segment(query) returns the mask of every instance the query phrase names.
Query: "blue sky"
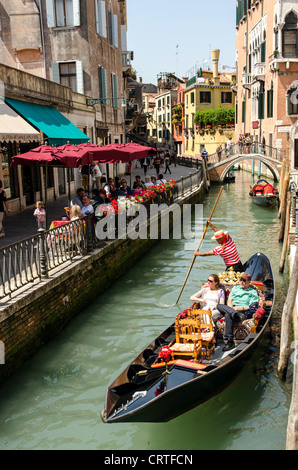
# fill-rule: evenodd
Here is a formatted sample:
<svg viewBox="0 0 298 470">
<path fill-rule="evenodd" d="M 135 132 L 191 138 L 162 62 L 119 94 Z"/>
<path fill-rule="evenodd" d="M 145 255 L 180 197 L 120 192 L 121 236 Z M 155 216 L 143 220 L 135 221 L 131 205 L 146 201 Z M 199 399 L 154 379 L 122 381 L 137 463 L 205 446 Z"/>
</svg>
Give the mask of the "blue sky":
<svg viewBox="0 0 298 470">
<path fill-rule="evenodd" d="M 137 72 L 137 78 L 142 77 L 144 83 L 156 83 L 157 74 L 164 72 L 174 73 L 178 76 L 193 76 L 198 67 L 208 68 L 208 63 L 212 69 L 210 54 L 210 49 L 220 49 L 220 71 L 222 65 L 235 66 L 236 18 L 236 0 L 127 0 L 128 44 L 128 50 L 134 51 L 134 59 L 132 63 Z"/>
</svg>

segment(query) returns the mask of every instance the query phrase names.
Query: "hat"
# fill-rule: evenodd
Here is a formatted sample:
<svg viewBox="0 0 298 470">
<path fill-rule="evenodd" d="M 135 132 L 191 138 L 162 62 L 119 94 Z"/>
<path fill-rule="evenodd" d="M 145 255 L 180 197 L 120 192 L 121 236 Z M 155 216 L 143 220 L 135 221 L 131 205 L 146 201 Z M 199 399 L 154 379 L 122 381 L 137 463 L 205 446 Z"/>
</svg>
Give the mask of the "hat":
<svg viewBox="0 0 298 470">
<path fill-rule="evenodd" d="M 251 280 L 251 275 L 247 273 L 242 273 L 241 276 L 242 279 L 247 280 L 245 281 Z"/>
<path fill-rule="evenodd" d="M 221 230 L 216 232 L 215 232 L 213 237 L 211 239 L 213 240 L 218 239 L 222 237 L 223 237 L 229 233 L 230 232 Z"/>
</svg>

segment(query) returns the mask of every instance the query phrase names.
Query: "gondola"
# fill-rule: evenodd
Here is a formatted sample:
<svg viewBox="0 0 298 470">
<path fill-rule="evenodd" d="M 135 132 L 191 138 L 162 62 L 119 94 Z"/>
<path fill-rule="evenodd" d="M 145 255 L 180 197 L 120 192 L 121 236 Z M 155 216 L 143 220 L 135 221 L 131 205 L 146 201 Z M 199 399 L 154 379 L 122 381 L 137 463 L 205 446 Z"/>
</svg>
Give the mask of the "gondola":
<svg viewBox="0 0 298 470">
<path fill-rule="evenodd" d="M 200 357 L 178 356 L 166 359 L 166 355 L 161 353 L 166 349 L 170 351 L 177 333 L 176 321 L 146 347 L 107 389 L 105 407 L 101 414 L 104 423 L 133 422 L 166 422 L 203 403 L 226 388 L 239 373 L 251 357 L 268 325 L 272 313 L 274 302 L 274 281 L 270 261 L 263 253 L 256 253 L 244 265 L 245 272 L 251 274 L 252 282 L 262 288 L 266 304 L 265 312 L 258 325 L 252 321 L 253 326 L 249 327 L 243 324 L 234 325 L 240 332 L 239 337 L 235 336 L 236 348 L 223 353 L 224 342 L 223 337 L 217 339 L 213 349 L 208 356 Z"/>
<path fill-rule="evenodd" d="M 257 182 L 250 191 L 249 195 L 251 196 L 253 202 L 258 205 L 267 207 L 272 206 L 278 203 L 278 189 L 273 187 L 268 181 L 262 179 Z"/>
</svg>

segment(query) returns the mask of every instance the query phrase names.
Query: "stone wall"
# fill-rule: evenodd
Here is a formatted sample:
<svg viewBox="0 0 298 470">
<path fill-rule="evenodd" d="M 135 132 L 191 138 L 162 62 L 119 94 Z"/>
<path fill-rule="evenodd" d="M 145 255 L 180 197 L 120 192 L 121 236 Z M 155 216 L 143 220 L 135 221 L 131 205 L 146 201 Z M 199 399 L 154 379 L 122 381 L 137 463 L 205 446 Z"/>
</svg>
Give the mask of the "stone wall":
<svg viewBox="0 0 298 470">
<path fill-rule="evenodd" d="M 135 240 L 127 239 L 110 242 L 104 247 L 95 251 L 90 255 L 61 267 L 47 279 L 35 284 L 28 286 L 0 307 L 0 341 L 4 342 L 5 354 L 5 363 L 0 365 L 0 383 L 4 381 L 44 344 L 51 340 L 71 319 L 99 296 L 115 280 L 122 275 L 142 257 L 159 240 L 152 240 L 148 239 Z M 179 202 L 181 204 L 200 203 L 204 196 L 204 187 L 202 183 L 199 188 Z"/>
</svg>

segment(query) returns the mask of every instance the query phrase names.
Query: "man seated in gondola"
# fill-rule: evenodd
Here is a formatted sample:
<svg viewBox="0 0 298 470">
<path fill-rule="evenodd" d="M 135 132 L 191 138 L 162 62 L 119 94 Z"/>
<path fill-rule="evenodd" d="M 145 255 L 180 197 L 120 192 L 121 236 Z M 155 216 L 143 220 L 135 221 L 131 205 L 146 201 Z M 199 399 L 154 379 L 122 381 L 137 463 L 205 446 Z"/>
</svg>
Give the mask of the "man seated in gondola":
<svg viewBox="0 0 298 470">
<path fill-rule="evenodd" d="M 238 322 L 250 317 L 260 308 L 264 307 L 265 305 L 262 300 L 259 303 L 259 296 L 258 292 L 251 284 L 251 275 L 247 273 L 242 273 L 240 280 L 240 285 L 234 286 L 230 294 L 226 305 L 222 305 L 218 304 L 217 307 L 218 311 L 225 317 L 225 334 L 224 339 L 228 341 L 223 350 L 228 351 L 235 347 L 233 332 L 234 322 Z"/>
<path fill-rule="evenodd" d="M 227 231 L 225 232 L 214 227 L 210 221 L 208 221 L 208 225 L 212 228 L 215 233 L 212 239 L 216 240 L 219 246 L 208 252 L 202 252 L 195 251 L 194 256 L 205 256 L 220 255 L 225 263 L 226 265 L 226 269 L 233 267 L 234 271 L 244 272 L 244 271 L 235 243 L 232 238 Z"/>
</svg>

